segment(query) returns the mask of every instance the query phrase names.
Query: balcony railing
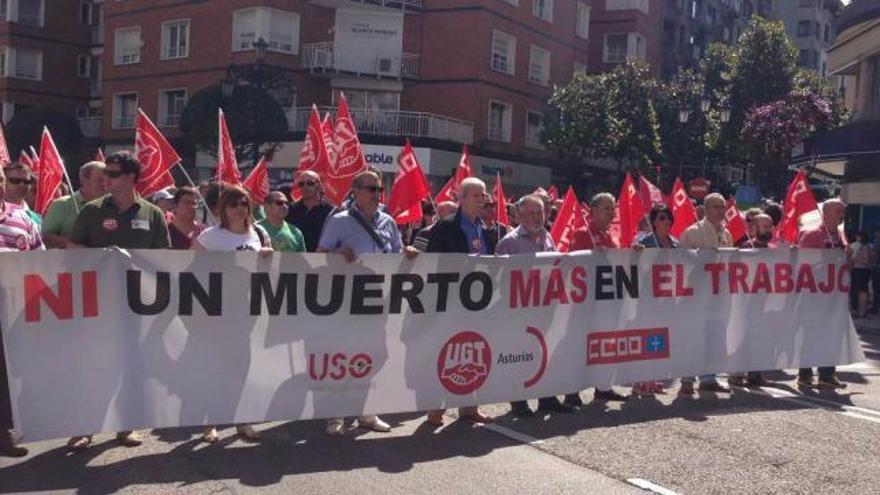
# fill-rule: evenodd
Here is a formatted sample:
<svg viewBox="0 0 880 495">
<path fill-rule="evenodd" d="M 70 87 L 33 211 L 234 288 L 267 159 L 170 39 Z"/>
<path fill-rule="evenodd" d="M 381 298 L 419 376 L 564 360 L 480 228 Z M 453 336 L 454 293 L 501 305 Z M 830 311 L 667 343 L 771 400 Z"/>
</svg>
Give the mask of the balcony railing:
<svg viewBox="0 0 880 495">
<path fill-rule="evenodd" d="M 82 134 L 86 137 L 92 138 L 99 137 L 100 133 L 101 123 L 101 117 L 90 117 L 88 118 L 78 118 Z"/>
<path fill-rule="evenodd" d="M 355 50 L 336 47 L 334 42 L 323 42 L 317 43 L 303 44 L 302 67 L 314 73 L 343 73 L 361 75 L 374 75 L 378 77 L 411 78 L 418 76 L 419 55 L 410 53 L 368 54 Z"/>
<path fill-rule="evenodd" d="M 434 114 L 421 112 L 381 110 L 351 109 L 351 114 L 359 134 L 370 135 L 417 137 L 429 138 L 460 143 L 472 143 L 474 134 L 472 122 Z M 289 129 L 294 132 L 302 132 L 306 131 L 312 107 L 300 107 L 292 109 L 288 112 Z M 335 110 L 330 107 L 319 107 L 320 114 Z"/>
</svg>

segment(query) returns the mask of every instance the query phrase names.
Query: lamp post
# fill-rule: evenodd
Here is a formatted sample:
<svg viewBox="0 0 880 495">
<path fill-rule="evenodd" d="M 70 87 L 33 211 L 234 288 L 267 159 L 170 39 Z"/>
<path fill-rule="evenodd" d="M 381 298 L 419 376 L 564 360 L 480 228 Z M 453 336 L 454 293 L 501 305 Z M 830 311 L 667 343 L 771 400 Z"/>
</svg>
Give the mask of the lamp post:
<svg viewBox="0 0 880 495">
<path fill-rule="evenodd" d="M 704 116 L 708 114 L 712 108 L 712 101 L 708 96 L 705 95 L 700 98 L 699 106 L 701 112 Z M 688 123 L 691 114 L 691 110 L 683 107 L 679 109 L 678 117 L 679 123 L 683 126 Z M 726 107 L 722 107 L 719 111 L 719 118 L 723 125 L 724 124 L 728 123 L 730 119 L 731 113 L 730 109 Z M 706 159 L 704 156 L 701 165 L 701 176 L 705 178 L 706 172 Z M 682 177 L 683 167 L 681 158 L 680 157 L 679 166 L 679 177 Z"/>
</svg>

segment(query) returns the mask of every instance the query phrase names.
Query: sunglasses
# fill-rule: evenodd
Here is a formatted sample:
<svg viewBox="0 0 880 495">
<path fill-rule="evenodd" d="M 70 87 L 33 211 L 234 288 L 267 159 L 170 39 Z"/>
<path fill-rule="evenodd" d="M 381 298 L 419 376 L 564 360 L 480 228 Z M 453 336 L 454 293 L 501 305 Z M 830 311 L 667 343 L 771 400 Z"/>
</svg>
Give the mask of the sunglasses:
<svg viewBox="0 0 880 495">
<path fill-rule="evenodd" d="M 313 187 L 317 185 L 317 182 L 313 181 L 300 181 L 296 184 L 300 187 Z"/>
<path fill-rule="evenodd" d="M 276 206 L 282 206 L 286 207 L 289 206 L 289 202 L 285 201 L 277 200 L 278 201 L 273 201 L 272 204 Z"/>
<path fill-rule="evenodd" d="M 7 178 L 7 179 L 10 184 L 17 185 L 27 185 L 34 184 L 35 180 L 31 179 L 11 178 Z"/>
<path fill-rule="evenodd" d="M 105 169 L 104 173 L 106 177 L 111 178 L 117 178 L 127 174 L 128 173 L 121 170 L 111 170 Z"/>
<path fill-rule="evenodd" d="M 358 189 L 360 189 L 365 190 L 370 192 L 371 193 L 380 193 L 385 190 L 383 186 L 363 186 Z"/>
</svg>

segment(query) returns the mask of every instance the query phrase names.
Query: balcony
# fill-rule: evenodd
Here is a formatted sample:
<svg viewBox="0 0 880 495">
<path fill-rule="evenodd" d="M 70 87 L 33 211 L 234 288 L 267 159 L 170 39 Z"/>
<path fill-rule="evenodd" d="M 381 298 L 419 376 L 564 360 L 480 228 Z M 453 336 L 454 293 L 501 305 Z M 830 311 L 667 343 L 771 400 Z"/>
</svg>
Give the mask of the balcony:
<svg viewBox="0 0 880 495">
<path fill-rule="evenodd" d="M 87 118 L 79 118 L 80 129 L 83 135 L 88 138 L 95 138 L 99 137 L 100 133 L 101 125 L 101 117 L 89 117 Z"/>
<path fill-rule="evenodd" d="M 365 54 L 353 49 L 336 48 L 334 41 L 317 43 L 304 44 L 302 52 L 302 67 L 314 74 L 334 75 L 339 74 L 365 75 L 378 77 L 403 78 L 413 78 L 418 76 L 419 55 L 415 54 L 404 53 L 390 54 Z"/>
<path fill-rule="evenodd" d="M 472 122 L 434 114 L 421 112 L 380 110 L 351 109 L 350 112 L 360 135 L 401 136 L 416 138 L 428 138 L 469 144 L 473 142 L 473 126 Z M 307 127 L 312 107 L 300 107 L 289 110 L 288 114 L 289 130 L 295 132 L 305 132 Z M 335 108 L 327 107 L 319 107 L 319 111 L 322 115 L 327 112 L 333 112 Z"/>
<path fill-rule="evenodd" d="M 311 0 L 313 4 L 329 8 L 350 8 L 356 5 L 365 8 L 390 8 L 400 11 L 401 9 L 408 10 L 421 10 L 423 7 L 423 0 Z"/>
</svg>

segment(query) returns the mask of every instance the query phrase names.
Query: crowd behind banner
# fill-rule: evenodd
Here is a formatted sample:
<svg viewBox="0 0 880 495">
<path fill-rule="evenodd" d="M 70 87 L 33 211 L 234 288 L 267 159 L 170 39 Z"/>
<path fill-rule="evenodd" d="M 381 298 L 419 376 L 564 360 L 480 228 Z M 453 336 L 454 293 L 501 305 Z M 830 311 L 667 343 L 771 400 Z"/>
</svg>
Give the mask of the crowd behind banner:
<svg viewBox="0 0 880 495">
<path fill-rule="evenodd" d="M 73 194 L 63 190 L 64 181 L 53 179 L 52 191 L 38 191 L 48 170 L 59 165 L 44 155 L 4 164 L 0 178 L 0 251 L 91 248 L 176 249 L 227 251 L 257 251 L 268 258 L 275 251 L 336 253 L 349 263 L 359 257 L 378 254 L 416 257 L 421 252 L 491 255 L 614 249 L 787 249 L 795 247 L 844 250 L 852 267 L 851 297 L 856 317 L 877 310 L 880 240 L 859 233 L 851 245 L 841 229 L 846 205 L 836 198 L 817 205 L 802 173 L 797 174 L 782 205 L 770 202 L 741 214 L 734 202 L 712 192 L 699 204 L 691 200 L 679 179 L 668 197 L 643 176 L 635 179 L 627 173 L 618 197 L 607 191 L 580 202 L 570 187 L 561 199 L 555 188 L 539 189 L 514 201 L 505 197 L 499 177 L 492 192 L 473 174 L 467 147 L 455 172 L 435 199 L 408 142 L 398 160 L 398 173 L 387 201 L 380 173 L 367 167 L 343 97 L 334 127 L 328 115 L 322 120 L 314 109 L 296 178 L 289 189 L 269 190 L 265 163 L 242 181 L 221 113 L 219 117 L 221 141 L 215 180 L 180 187 L 168 186 L 153 190 L 180 160 L 153 131 L 145 114 L 135 153 L 117 152 L 79 167 L 78 188 Z M 728 394 L 731 386 L 761 386 L 769 383 L 761 369 L 730 374 L 725 385 L 713 375 L 682 377 L 678 393 L 692 397 L 699 390 Z M 27 455 L 27 448 L 17 444 L 13 432 L 5 363 L 0 363 L 0 453 L 13 456 Z M 845 387 L 832 368 L 819 368 L 817 382 L 810 368 L 799 370 L 798 387 L 836 389 Z M 573 413 L 584 404 L 580 391 L 572 391 L 562 399 L 547 396 L 538 400 L 539 413 Z M 631 384 L 631 397 L 664 393 L 665 382 L 651 381 Z M 391 428 L 376 415 L 356 418 L 358 427 L 384 432 Z M 629 396 L 610 387 L 594 391 L 594 400 L 626 401 Z M 476 407 L 460 409 L 459 418 L 485 423 L 493 421 Z M 260 433 L 249 424 L 237 425 L 237 435 L 248 441 L 260 441 Z M 325 429 L 329 435 L 343 435 L 347 428 L 345 418 L 329 420 Z M 116 437 L 126 447 L 143 442 L 138 431 L 122 431 Z M 512 403 L 512 414 L 525 417 L 535 414 L 526 401 Z M 86 449 L 93 441 L 87 434 L 69 439 L 70 449 Z M 444 424 L 444 410 L 429 411 L 426 421 L 435 426 Z M 220 440 L 218 429 L 208 424 L 201 438 L 210 443 Z M 807 229 L 801 224 L 802 216 L 818 212 L 820 221 Z M 57 197 L 41 212 L 35 202 L 46 196 Z M 875 305 L 868 309 L 871 278 Z"/>
</svg>

